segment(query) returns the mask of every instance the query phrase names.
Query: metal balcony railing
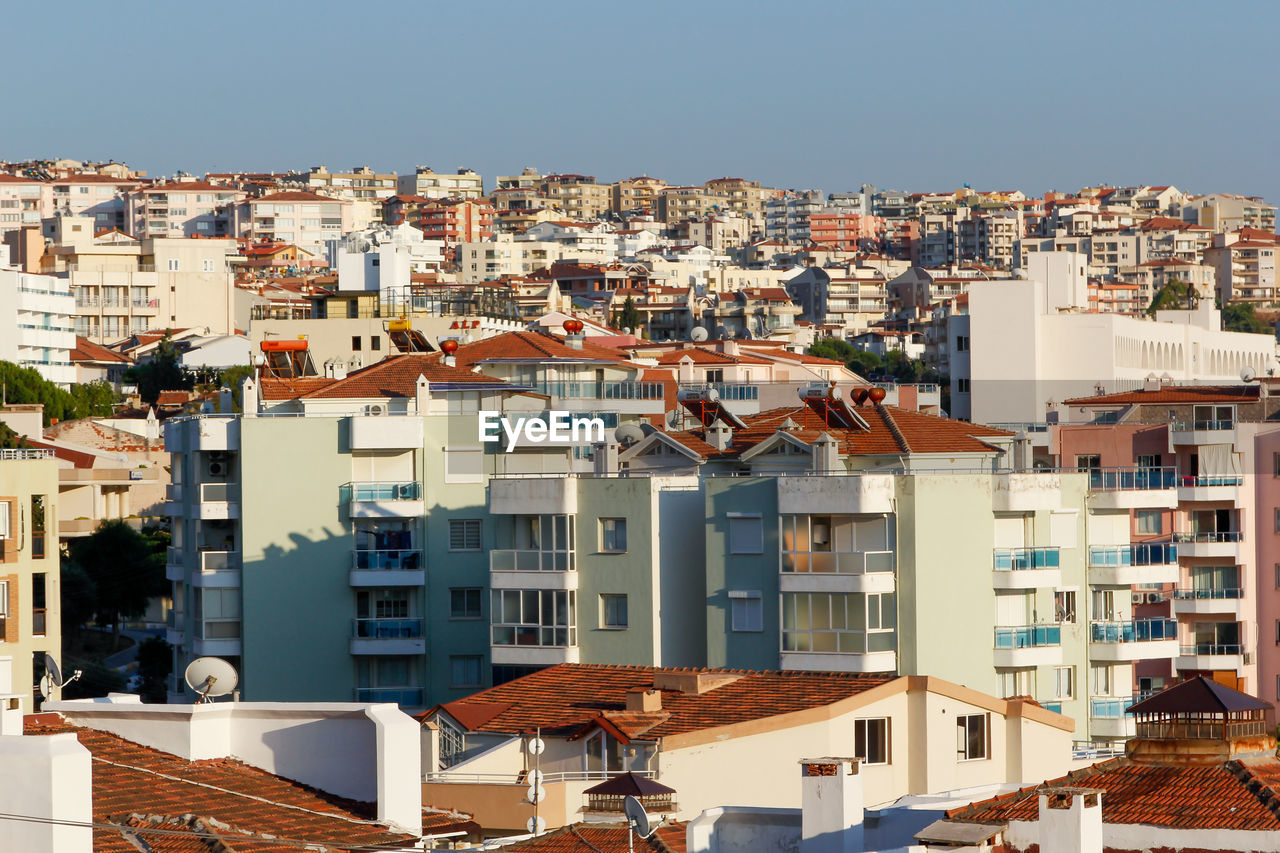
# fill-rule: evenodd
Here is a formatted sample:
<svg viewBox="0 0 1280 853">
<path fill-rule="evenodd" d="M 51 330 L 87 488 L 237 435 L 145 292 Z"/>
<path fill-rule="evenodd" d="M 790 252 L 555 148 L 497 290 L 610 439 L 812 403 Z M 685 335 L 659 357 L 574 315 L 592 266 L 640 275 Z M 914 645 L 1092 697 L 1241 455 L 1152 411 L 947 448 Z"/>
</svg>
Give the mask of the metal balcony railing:
<svg viewBox="0 0 1280 853">
<path fill-rule="evenodd" d="M 1174 543 L 1226 543 L 1243 541 L 1243 531 L 1208 531 L 1206 532 L 1175 532 L 1172 536 Z"/>
<path fill-rule="evenodd" d="M 1174 599 L 1195 600 L 1234 600 L 1243 598 L 1244 589 L 1238 588 L 1184 588 L 1175 589 L 1173 593 Z"/>
<path fill-rule="evenodd" d="M 894 569 L 895 551 L 878 551 L 836 552 L 783 552 L 783 573 L 827 573 L 850 574 L 892 573 Z"/>
<path fill-rule="evenodd" d="M 504 549 L 495 549 L 490 552 L 490 570 L 499 572 L 571 571 L 575 569 L 575 552 L 566 550 Z"/>
<path fill-rule="evenodd" d="M 353 622 L 353 637 L 364 639 L 416 639 L 423 637 L 423 620 L 419 618 L 355 618 Z"/>
<path fill-rule="evenodd" d="M 1125 643 L 1177 639 L 1177 620 L 1169 618 L 1152 618 L 1148 619 L 1123 621 L 1095 621 L 1090 623 L 1090 642 L 1099 643 Z"/>
<path fill-rule="evenodd" d="M 423 687 L 371 687 L 371 688 L 355 688 L 355 701 L 370 703 L 393 703 L 401 705 L 417 707 L 423 705 Z"/>
<path fill-rule="evenodd" d="M 1239 486 L 1243 484 L 1244 480 L 1243 476 L 1233 475 L 1226 476 L 1184 476 L 1180 478 L 1179 485 L 1185 487 Z"/>
<path fill-rule="evenodd" d="M 353 568 L 357 570 L 382 571 L 417 571 L 422 569 L 421 561 L 422 557 L 421 551 L 414 549 L 389 549 L 383 550 L 357 549 L 352 551 L 353 559 Z"/>
<path fill-rule="evenodd" d="M 1171 423 L 1171 429 L 1175 431 L 1222 431 L 1234 429 L 1234 421 L 1229 419 L 1223 420 L 1204 420 L 1182 421 Z"/>
<path fill-rule="evenodd" d="M 1239 644 L 1200 643 L 1199 644 L 1180 646 L 1180 655 L 1243 655 L 1243 646 Z"/>
</svg>

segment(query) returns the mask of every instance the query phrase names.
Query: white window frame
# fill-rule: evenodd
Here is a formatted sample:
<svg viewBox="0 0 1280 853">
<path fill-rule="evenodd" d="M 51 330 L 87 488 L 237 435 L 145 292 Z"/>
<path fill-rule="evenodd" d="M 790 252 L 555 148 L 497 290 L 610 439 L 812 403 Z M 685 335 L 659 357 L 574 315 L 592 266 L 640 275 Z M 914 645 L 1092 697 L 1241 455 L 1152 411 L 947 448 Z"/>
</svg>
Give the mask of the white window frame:
<svg viewBox="0 0 1280 853">
<path fill-rule="evenodd" d="M 1054 698 L 1060 700 L 1074 700 L 1076 692 L 1076 681 L 1075 666 L 1069 665 L 1054 667 Z M 1064 690 L 1064 680 L 1065 682 L 1065 693 Z"/>
<path fill-rule="evenodd" d="M 989 760 L 991 753 L 991 730 L 989 713 L 957 715 L 957 762 L 965 762 L 983 760 Z M 971 720 L 981 720 L 982 742 L 982 755 L 969 754 L 969 739 Z"/>
<path fill-rule="evenodd" d="M 887 765 L 892 763 L 892 753 L 890 737 L 891 729 L 890 717 L 877 717 L 875 718 L 863 718 L 854 720 L 854 756 L 858 758 L 862 764 L 871 765 Z M 872 724 L 881 724 L 883 728 L 883 760 L 874 761 L 868 760 L 866 754 L 869 740 L 867 736 Z M 859 738 L 862 743 L 859 750 Z"/>
<path fill-rule="evenodd" d="M 599 521 L 600 525 L 600 552 L 611 554 L 627 553 L 627 519 L 623 517 L 601 517 Z M 621 541 L 619 544 L 619 532 Z"/>
</svg>

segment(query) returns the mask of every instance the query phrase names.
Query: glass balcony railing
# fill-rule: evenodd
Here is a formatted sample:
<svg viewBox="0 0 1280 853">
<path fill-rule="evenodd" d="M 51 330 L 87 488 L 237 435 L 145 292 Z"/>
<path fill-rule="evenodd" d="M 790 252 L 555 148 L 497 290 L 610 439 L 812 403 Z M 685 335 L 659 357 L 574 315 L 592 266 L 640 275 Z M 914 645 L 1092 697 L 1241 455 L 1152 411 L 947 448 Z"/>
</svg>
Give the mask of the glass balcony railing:
<svg viewBox="0 0 1280 853">
<path fill-rule="evenodd" d="M 1154 693 L 1148 692 L 1125 697 L 1090 697 L 1089 716 L 1095 719 L 1123 719 L 1128 709 L 1138 702 L 1150 697 Z"/>
<path fill-rule="evenodd" d="M 393 703 L 405 706 L 417 707 L 423 705 L 423 689 L 419 687 L 369 687 L 355 689 L 355 698 L 356 702 L 377 703 Z"/>
<path fill-rule="evenodd" d="M 230 502 L 232 498 L 233 484 L 217 482 L 218 483 L 205 483 L 200 486 L 200 498 L 202 503 L 221 503 Z"/>
<path fill-rule="evenodd" d="M 1033 625 L 1033 626 L 999 627 L 995 628 L 995 649 L 1011 649 L 1041 647 L 1051 647 L 1061 645 L 1061 628 L 1057 625 Z"/>
<path fill-rule="evenodd" d="M 827 573 L 850 574 L 891 573 L 894 569 L 894 551 L 826 552 L 800 552 L 784 551 L 782 555 L 782 573 Z"/>
<path fill-rule="evenodd" d="M 1174 543 L 1226 543 L 1242 541 L 1243 535 L 1241 531 L 1205 531 L 1203 532 L 1177 532 L 1172 535 Z"/>
<path fill-rule="evenodd" d="M 411 481 L 409 482 L 354 482 L 343 485 L 340 490 L 342 502 L 363 502 L 401 500 L 421 500 L 422 486 L 420 482 Z"/>
<path fill-rule="evenodd" d="M 1151 619 L 1120 621 L 1093 621 L 1090 626 L 1090 641 L 1096 643 L 1125 643 L 1177 639 L 1177 620 L 1169 618 L 1151 618 Z"/>
<path fill-rule="evenodd" d="M 401 549 L 387 550 L 357 549 L 352 552 L 353 556 L 353 569 L 373 571 L 418 571 L 422 569 L 422 558 L 421 551 Z"/>
<path fill-rule="evenodd" d="M 1013 548 L 995 549 L 994 556 L 994 570 L 999 571 L 1042 569 L 1056 569 L 1060 567 L 1060 555 L 1058 547 L 1034 547 L 1032 548 Z"/>
<path fill-rule="evenodd" d="M 574 552 L 565 550 L 551 551 L 524 549 L 495 549 L 490 552 L 490 570 L 499 572 L 524 571 L 534 572 L 541 571 L 573 571 L 575 566 Z"/>
<path fill-rule="evenodd" d="M 639 382 L 623 380 L 609 381 L 599 381 L 554 380 L 529 383 L 516 382 L 519 386 L 529 388 L 538 393 L 561 399 L 638 400 L 662 400 L 664 396 L 663 384 L 659 382 Z"/>
<path fill-rule="evenodd" d="M 1243 598 L 1243 589 L 1239 588 L 1178 588 L 1173 593 L 1174 599 L 1193 600 L 1233 600 Z"/>
<path fill-rule="evenodd" d="M 1171 423 L 1171 429 L 1175 431 L 1219 431 L 1232 430 L 1234 427 L 1234 422 L 1228 419 L 1226 420 L 1204 420 L 1182 421 Z"/>
<path fill-rule="evenodd" d="M 353 637 L 364 639 L 416 639 L 423 637 L 423 620 L 419 618 L 358 618 L 353 620 Z"/>
<path fill-rule="evenodd" d="M 1175 470 L 1171 467 L 1132 467 L 1128 468 L 1093 468 L 1087 469 L 1090 490 L 1101 491 L 1154 490 L 1174 488 L 1175 483 Z"/>
<path fill-rule="evenodd" d="M 1184 476 L 1179 479 L 1179 486 L 1188 487 L 1241 486 L 1244 481 L 1243 476 L 1235 475 L 1228 475 L 1218 476 Z"/>
<path fill-rule="evenodd" d="M 1180 655 L 1243 655 L 1243 647 L 1238 644 L 1227 644 L 1202 643 L 1186 646 L 1180 646 Z"/>
<path fill-rule="evenodd" d="M 757 400 L 759 396 L 759 386 L 753 383 L 731 382 L 712 382 L 710 383 L 681 383 L 681 390 L 692 389 L 714 390 L 722 401 L 736 401 Z"/>
<path fill-rule="evenodd" d="M 1089 565 L 1095 567 L 1120 567 L 1177 564 L 1177 549 L 1173 543 L 1139 543 L 1135 544 L 1114 546 L 1091 546 L 1089 550 Z"/>
</svg>

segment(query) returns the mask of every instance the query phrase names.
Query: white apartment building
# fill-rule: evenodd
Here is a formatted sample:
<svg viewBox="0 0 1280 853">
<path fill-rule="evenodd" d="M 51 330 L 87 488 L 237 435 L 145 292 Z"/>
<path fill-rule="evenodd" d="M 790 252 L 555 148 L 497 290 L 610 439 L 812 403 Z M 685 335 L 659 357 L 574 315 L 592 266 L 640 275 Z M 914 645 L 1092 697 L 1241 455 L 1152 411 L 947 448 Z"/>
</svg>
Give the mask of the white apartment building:
<svg viewBox="0 0 1280 853">
<path fill-rule="evenodd" d="M 1088 313 L 1087 261 L 1083 255 L 1068 253 L 1038 253 L 1031 256 L 1028 279 L 972 282 L 968 287 L 968 315 L 952 315 L 947 322 L 953 416 L 985 423 L 1042 422 L 1057 402 L 1102 391 L 1115 391 L 1138 387 L 1152 374 L 1182 383 L 1238 381 L 1245 366 L 1261 374 L 1276 363 L 1276 341 L 1272 335 L 1221 332 L 1220 312 L 1204 299 L 1196 310 L 1160 311 L 1155 321 L 1113 314 Z"/>
<path fill-rule="evenodd" d="M 231 234 L 236 237 L 248 237 L 256 241 L 267 242 L 277 241 L 292 244 L 316 255 L 323 254 L 325 242 L 352 230 L 351 202 L 304 191 L 284 191 L 256 198 L 248 198 L 231 208 Z"/>
<path fill-rule="evenodd" d="M 125 196 L 125 219 L 128 231 L 138 238 L 155 237 L 226 237 L 229 232 L 229 208 L 246 198 L 246 192 L 233 187 L 194 179 L 180 179 L 139 188 Z"/>
<path fill-rule="evenodd" d="M 337 271 L 339 291 L 400 291 L 410 285 L 412 273 L 438 271 L 445 263 L 445 241 L 424 239 L 421 230 L 407 223 L 392 227 L 376 227 L 326 242 L 326 257 L 330 268 Z"/>
<path fill-rule="evenodd" d="M 52 214 L 53 208 L 53 196 L 51 183 L 35 178 L 30 178 L 0 173 L 0 234 L 26 226 L 38 226 L 42 219 Z"/>
<path fill-rule="evenodd" d="M 415 195 L 430 199 L 456 197 L 460 198 L 479 199 L 484 197 L 482 176 L 470 169 L 460 168 L 455 174 L 437 173 L 427 166 L 418 166 L 412 174 L 400 175 L 398 179 L 398 190 L 400 194 Z"/>
<path fill-rule="evenodd" d="M 822 211 L 828 205 L 821 191 L 811 190 L 796 193 L 792 196 L 766 200 L 765 205 L 765 234 L 767 238 L 793 244 L 803 245 L 809 240 L 809 216 Z"/>
<path fill-rule="evenodd" d="M 312 166 L 308 172 L 291 175 L 284 180 L 284 184 L 300 186 L 306 190 L 344 199 L 351 202 L 352 229 L 363 229 L 381 221 L 381 202 L 397 193 L 398 177 L 396 173 L 376 173 L 368 165 L 355 168 L 348 172 L 330 172 L 326 165 Z"/>
<path fill-rule="evenodd" d="M 67 215 L 93 217 L 96 230 L 126 227 L 124 195 L 139 186 L 140 181 L 97 174 L 73 174 L 52 181 L 52 213 Z"/>
<path fill-rule="evenodd" d="M 473 283 L 498 279 L 503 276 L 521 276 L 547 268 L 554 262 L 562 258 L 563 248 L 556 241 L 518 240 L 511 235 L 502 233 L 487 241 L 461 243 L 458 247 L 458 279 L 460 283 Z"/>
<path fill-rule="evenodd" d="M 75 310 L 74 300 L 64 281 L 52 276 L 32 274 L 6 268 L 4 253 L 0 253 L 0 359 L 37 370 L 44 379 L 66 386 L 76 382 L 76 371 L 70 355 L 76 344 L 71 317 Z"/>
</svg>

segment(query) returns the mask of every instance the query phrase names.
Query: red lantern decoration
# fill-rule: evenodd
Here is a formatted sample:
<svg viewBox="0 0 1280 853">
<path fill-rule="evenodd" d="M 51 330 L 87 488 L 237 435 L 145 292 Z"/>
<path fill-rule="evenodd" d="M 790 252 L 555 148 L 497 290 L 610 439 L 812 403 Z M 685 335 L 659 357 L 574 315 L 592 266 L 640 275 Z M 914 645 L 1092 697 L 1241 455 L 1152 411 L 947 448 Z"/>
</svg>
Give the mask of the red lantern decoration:
<svg viewBox="0 0 1280 853">
<path fill-rule="evenodd" d="M 570 334 L 576 334 L 582 331 L 584 327 L 584 325 L 582 321 L 575 319 L 570 319 L 563 322 L 563 327 L 566 332 Z"/>
<path fill-rule="evenodd" d="M 440 345 L 440 349 L 447 355 L 452 356 L 459 349 L 459 344 L 457 340 L 453 339 L 444 340 Z"/>
<path fill-rule="evenodd" d="M 853 393 L 855 403 L 860 406 L 865 402 L 868 396 L 868 390 L 865 388 L 860 388 Z"/>
<path fill-rule="evenodd" d="M 872 402 L 877 404 L 881 402 L 885 399 L 887 393 L 885 389 L 880 387 L 874 387 L 869 390 L 868 394 Z"/>
</svg>

